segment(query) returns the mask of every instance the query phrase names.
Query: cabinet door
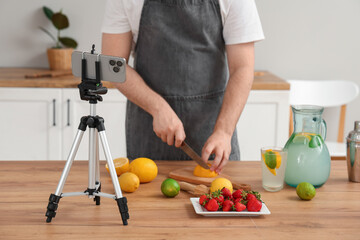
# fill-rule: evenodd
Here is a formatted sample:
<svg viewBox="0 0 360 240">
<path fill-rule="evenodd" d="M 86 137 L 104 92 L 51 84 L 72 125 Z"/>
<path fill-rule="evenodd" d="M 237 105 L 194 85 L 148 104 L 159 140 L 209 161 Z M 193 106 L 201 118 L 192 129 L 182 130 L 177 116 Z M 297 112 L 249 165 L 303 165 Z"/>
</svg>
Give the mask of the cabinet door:
<svg viewBox="0 0 360 240">
<path fill-rule="evenodd" d="M 289 91 L 261 90 L 251 90 L 248 101 L 241 116 L 237 125 L 237 132 L 240 146 L 241 160 L 260 160 L 260 148 L 265 147 L 274 146 L 283 147 L 288 139 L 289 125 Z"/>
<path fill-rule="evenodd" d="M 61 90 L 57 89 L 21 88 L 0 88 L 0 110 L 1 114 L 0 123 L 0 130 L 1 134 L 0 141 L 0 160 L 52 160 L 61 159 L 61 133 L 60 131 L 61 125 L 59 113 L 61 96 Z"/>
<path fill-rule="evenodd" d="M 105 122 L 105 129 L 111 153 L 113 158 L 122 157 L 126 157 L 125 119 L 126 103 L 126 98 L 116 89 L 109 89 L 107 95 L 102 95 L 104 100 L 96 104 L 96 114 L 104 118 Z M 69 153 L 79 126 L 80 120 L 82 116 L 86 116 L 90 114 L 90 106 L 89 102 L 81 100 L 78 89 L 63 89 L 62 105 L 63 119 L 63 132 L 62 145 L 63 147 L 62 158 L 67 159 Z M 88 160 L 89 140 L 88 127 L 84 135 L 75 159 L 80 160 Z M 104 160 L 105 158 L 101 144 L 99 141 L 100 155 L 100 159 Z"/>
</svg>

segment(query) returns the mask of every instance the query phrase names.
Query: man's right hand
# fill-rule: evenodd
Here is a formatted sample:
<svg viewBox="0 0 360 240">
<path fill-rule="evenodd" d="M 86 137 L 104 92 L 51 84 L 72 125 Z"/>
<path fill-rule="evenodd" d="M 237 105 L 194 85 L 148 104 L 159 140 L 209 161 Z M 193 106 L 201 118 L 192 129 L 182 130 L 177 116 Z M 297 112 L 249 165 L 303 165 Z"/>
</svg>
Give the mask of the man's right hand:
<svg viewBox="0 0 360 240">
<path fill-rule="evenodd" d="M 172 110 L 170 106 L 165 107 L 161 108 L 153 115 L 153 129 L 157 136 L 162 139 L 162 141 L 166 143 L 171 146 L 175 144 L 176 147 L 180 147 L 182 143 L 185 139 L 185 133 L 183 125 L 181 121 L 173 110 Z"/>
</svg>

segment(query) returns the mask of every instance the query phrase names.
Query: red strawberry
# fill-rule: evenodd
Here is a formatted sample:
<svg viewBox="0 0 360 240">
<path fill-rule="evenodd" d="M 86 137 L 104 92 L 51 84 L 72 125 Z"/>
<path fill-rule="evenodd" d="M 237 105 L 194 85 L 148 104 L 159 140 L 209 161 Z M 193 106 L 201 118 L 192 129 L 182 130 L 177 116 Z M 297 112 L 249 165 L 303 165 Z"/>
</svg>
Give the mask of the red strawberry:
<svg viewBox="0 0 360 240">
<path fill-rule="evenodd" d="M 242 198 L 237 198 L 234 200 L 234 204 L 238 202 L 241 202 L 242 200 Z"/>
<path fill-rule="evenodd" d="M 222 195 L 220 190 L 213 192 L 211 195 L 212 198 L 216 200 L 219 204 L 221 206 L 224 201 L 224 199 L 223 195 Z"/>
<path fill-rule="evenodd" d="M 221 191 L 221 194 L 225 197 L 223 198 L 228 198 L 232 196 L 231 191 L 227 188 L 224 187 Z"/>
<path fill-rule="evenodd" d="M 225 200 L 222 206 L 222 210 L 225 211 L 229 211 L 233 208 L 231 207 L 235 204 L 230 200 Z"/>
<path fill-rule="evenodd" d="M 210 199 L 209 201 L 205 206 L 208 211 L 217 211 L 219 209 L 219 205 L 217 201 L 214 199 Z"/>
<path fill-rule="evenodd" d="M 221 205 L 222 205 L 224 201 L 224 198 L 221 194 L 220 196 L 213 198 Z"/>
<path fill-rule="evenodd" d="M 247 206 L 248 211 L 257 212 L 259 212 L 261 210 L 262 206 L 262 202 L 259 200 L 254 196 L 254 198 L 252 198 L 248 201 Z"/>
<path fill-rule="evenodd" d="M 234 199 L 241 198 L 242 196 L 243 190 L 241 189 L 236 190 L 235 193 L 234 191 L 232 195 Z"/>
<path fill-rule="evenodd" d="M 201 196 L 200 196 L 199 200 L 199 204 L 203 206 L 204 206 L 207 201 L 209 200 L 207 195 L 203 195 Z"/>
<path fill-rule="evenodd" d="M 236 202 L 238 203 L 235 203 L 234 207 L 237 212 L 240 212 L 246 209 L 246 206 L 240 202 Z"/>
</svg>

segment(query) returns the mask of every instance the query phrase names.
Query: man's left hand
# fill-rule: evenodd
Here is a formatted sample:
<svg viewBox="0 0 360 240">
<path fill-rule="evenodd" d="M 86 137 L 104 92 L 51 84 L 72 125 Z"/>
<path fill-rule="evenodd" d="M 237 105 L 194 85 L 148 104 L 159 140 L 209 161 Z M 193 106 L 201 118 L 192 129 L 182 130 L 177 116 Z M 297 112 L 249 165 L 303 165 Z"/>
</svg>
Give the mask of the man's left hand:
<svg viewBox="0 0 360 240">
<path fill-rule="evenodd" d="M 214 171 L 214 170 L 218 173 L 220 173 L 229 160 L 229 158 L 231 151 L 231 140 L 232 136 L 227 133 L 226 133 L 222 131 L 218 130 L 213 132 L 213 134 L 209 137 L 204 146 L 202 150 L 202 157 L 203 161 L 207 163 L 209 158 L 211 154 L 215 154 L 215 158 L 210 168 L 210 170 Z"/>
</svg>

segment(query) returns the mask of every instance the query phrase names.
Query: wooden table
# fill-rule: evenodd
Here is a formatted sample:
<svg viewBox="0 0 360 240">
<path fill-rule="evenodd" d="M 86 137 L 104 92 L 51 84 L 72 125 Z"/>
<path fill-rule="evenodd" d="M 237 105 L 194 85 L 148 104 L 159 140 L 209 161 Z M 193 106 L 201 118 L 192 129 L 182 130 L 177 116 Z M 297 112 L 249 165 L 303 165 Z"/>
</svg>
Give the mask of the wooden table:
<svg viewBox="0 0 360 240">
<path fill-rule="evenodd" d="M 54 78 L 43 78 L 31 79 L 25 78 L 25 74 L 30 74 L 46 72 L 50 71 L 46 69 L 24 68 L 0 68 L 0 87 L 31 87 L 54 88 L 77 88 L 77 86 L 80 82 L 80 78 L 75 77 L 71 75 L 58 77 Z M 267 71 L 257 71 L 255 73 L 253 85 L 251 90 L 289 90 L 291 85 L 284 80 Z M 105 87 L 114 88 L 112 83 L 104 81 L 103 83 Z"/>
<path fill-rule="evenodd" d="M 276 193 L 265 192 L 261 187 L 261 175 L 260 162 L 230 162 L 224 172 L 240 181 L 251 184 L 255 190 L 259 190 L 272 215 L 256 217 L 226 217 L 216 218 L 199 216 L 194 211 L 189 199 L 191 195 L 182 191 L 176 198 L 169 199 L 162 196 L 160 189 L 161 182 L 165 179 L 169 171 L 188 165 L 194 165 L 194 162 L 157 162 L 159 169 L 159 175 L 153 182 L 141 185 L 135 193 L 125 194 L 128 199 L 130 218 L 128 226 L 123 226 L 116 204 L 114 200 L 101 198 L 101 206 L 96 206 L 93 201 L 85 197 L 69 197 L 61 199 L 57 215 L 50 224 L 45 223 L 45 212 L 49 195 L 54 192 L 61 174 L 64 165 L 64 161 L 35 162 L 0 162 L 0 239 L 187 239 L 242 239 L 298 239 L 360 239 L 360 183 L 348 182 L 346 164 L 343 160 L 332 162 L 331 174 L 327 183 L 317 191 L 316 197 L 310 201 L 302 201 L 298 199 L 294 188 L 286 187 L 281 191 Z M 86 190 L 87 185 L 87 162 L 77 161 L 73 166 L 63 192 Z M 102 162 L 101 171 L 103 192 L 112 193 L 113 189 L 110 178 L 105 169 Z"/>
</svg>

